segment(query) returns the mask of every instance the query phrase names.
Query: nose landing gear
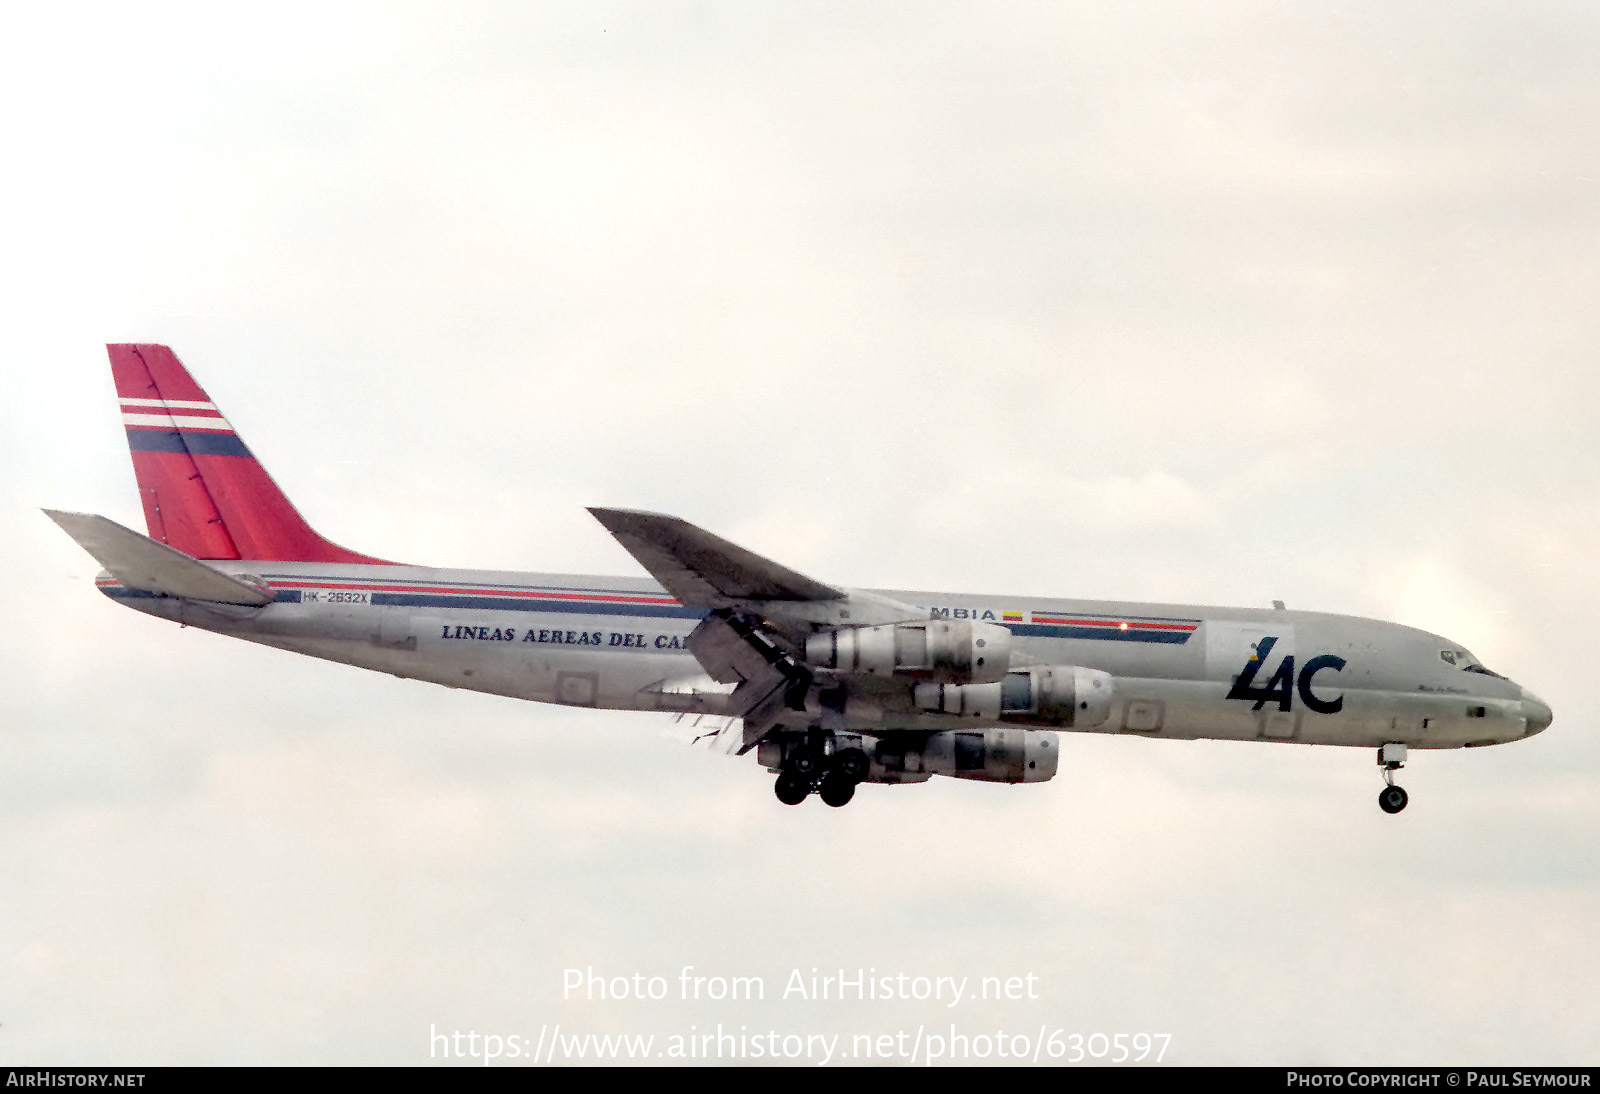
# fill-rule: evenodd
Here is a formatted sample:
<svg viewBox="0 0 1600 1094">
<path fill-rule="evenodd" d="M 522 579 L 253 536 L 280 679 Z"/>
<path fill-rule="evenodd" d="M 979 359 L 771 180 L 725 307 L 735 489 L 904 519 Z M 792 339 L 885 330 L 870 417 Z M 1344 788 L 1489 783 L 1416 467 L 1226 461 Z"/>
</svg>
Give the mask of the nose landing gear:
<svg viewBox="0 0 1600 1094">
<path fill-rule="evenodd" d="M 1378 749 L 1377 764 L 1382 770 L 1386 785 L 1379 795 L 1379 807 L 1387 814 L 1396 814 L 1403 810 L 1408 802 L 1408 793 L 1394 782 L 1394 772 L 1405 766 L 1407 747 L 1404 743 L 1388 743 Z"/>
</svg>

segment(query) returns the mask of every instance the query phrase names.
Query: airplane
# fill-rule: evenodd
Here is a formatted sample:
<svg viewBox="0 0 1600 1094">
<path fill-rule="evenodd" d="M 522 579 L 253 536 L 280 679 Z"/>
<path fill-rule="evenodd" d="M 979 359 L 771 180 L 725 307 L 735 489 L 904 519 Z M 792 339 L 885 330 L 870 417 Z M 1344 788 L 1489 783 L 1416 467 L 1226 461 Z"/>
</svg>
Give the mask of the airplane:
<svg viewBox="0 0 1600 1094">
<path fill-rule="evenodd" d="M 1550 706 L 1446 638 L 1391 622 L 1297 610 L 1112 602 L 858 589 L 817 581 L 672 515 L 599 506 L 589 510 L 649 574 L 651 579 L 444 569 L 399 564 L 338 547 L 308 525 L 169 346 L 113 343 L 108 348 L 148 536 L 97 515 L 44 510 L 104 568 L 95 584 L 109 599 L 153 616 L 306 655 L 453 687 L 568 706 L 710 715 L 723 720 L 722 744 L 774 773 L 777 799 L 796 806 L 814 793 L 830 806 L 845 806 L 861 783 L 910 784 L 941 776 L 989 782 L 1039 783 L 1058 773 L 1061 730 L 1164 739 L 1242 740 L 1376 748 L 1382 811 L 1400 813 L 1409 796 L 1394 780 L 1411 750 L 1474 747 L 1524 739 L 1551 725 Z"/>
</svg>

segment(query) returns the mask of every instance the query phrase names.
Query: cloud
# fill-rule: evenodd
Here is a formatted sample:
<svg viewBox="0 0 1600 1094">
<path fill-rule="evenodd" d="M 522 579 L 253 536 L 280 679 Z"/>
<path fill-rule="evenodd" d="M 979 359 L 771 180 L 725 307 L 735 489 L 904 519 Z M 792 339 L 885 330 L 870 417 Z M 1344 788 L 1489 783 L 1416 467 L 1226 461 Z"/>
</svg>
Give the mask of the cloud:
<svg viewBox="0 0 1600 1094">
<path fill-rule="evenodd" d="M 294 8 L 271 26 L 199 8 L 24 14 L 1 86 L 12 102 L 7 242 L 8 400 L 0 443 L 8 565 L 0 811 L 0 972 L 14 990 L 0 1029 L 16 1057 L 52 1062 L 402 1062 L 425 1058 L 429 1024 L 519 1028 L 545 1020 L 665 1029 L 678 1018 L 855 1030 L 928 1021 L 919 1008 L 576 1006 L 557 998 L 565 967 L 763 974 L 837 966 L 1043 977 L 1038 1005 L 975 1010 L 988 1022 L 1172 1031 L 1174 1062 L 1572 1062 L 1592 1055 L 1594 965 L 1578 943 L 1595 914 L 1585 618 L 1593 613 L 1594 395 L 1591 17 L 1562 5 L 1305 9 L 1243 4 L 1083 11 L 1017 6 L 662 7 Z M 659 740 L 660 717 L 548 709 L 355 672 L 134 617 L 91 592 L 92 564 L 35 510 L 49 503 L 139 519 L 100 344 L 139 337 L 173 342 L 315 524 L 352 547 L 421 563 L 637 574 L 581 507 L 609 502 L 673 511 L 820 579 L 860 585 L 1319 607 L 1390 617 L 1449 634 L 1553 703 L 1555 726 L 1517 746 L 1413 758 L 1408 812 L 1384 818 L 1367 752 L 1071 737 L 1063 773 L 1047 786 L 865 788 L 848 810 L 778 807 L 764 774 Z"/>
</svg>

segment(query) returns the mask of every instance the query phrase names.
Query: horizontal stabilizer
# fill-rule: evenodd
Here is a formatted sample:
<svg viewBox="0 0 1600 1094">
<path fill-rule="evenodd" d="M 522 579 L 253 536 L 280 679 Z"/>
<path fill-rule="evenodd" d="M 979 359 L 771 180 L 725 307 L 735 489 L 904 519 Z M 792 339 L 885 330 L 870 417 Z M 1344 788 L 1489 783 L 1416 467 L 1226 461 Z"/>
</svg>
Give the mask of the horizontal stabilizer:
<svg viewBox="0 0 1600 1094">
<path fill-rule="evenodd" d="M 162 544 L 99 515 L 43 510 L 125 587 L 182 598 L 245 605 L 266 605 L 274 599 L 270 592 L 217 570 L 172 547 Z"/>
<path fill-rule="evenodd" d="M 591 507 L 590 511 L 658 582 L 684 605 L 718 608 L 744 601 L 830 601 L 846 598 L 845 591 L 820 583 L 679 518 L 643 511 Z"/>
</svg>

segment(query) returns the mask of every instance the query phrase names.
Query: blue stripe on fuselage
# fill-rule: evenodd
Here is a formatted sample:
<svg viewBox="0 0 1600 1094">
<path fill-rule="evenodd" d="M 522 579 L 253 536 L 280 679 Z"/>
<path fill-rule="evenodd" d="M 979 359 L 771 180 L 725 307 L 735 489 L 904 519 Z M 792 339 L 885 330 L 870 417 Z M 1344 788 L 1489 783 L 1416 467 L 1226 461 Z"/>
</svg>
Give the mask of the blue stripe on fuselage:
<svg viewBox="0 0 1600 1094">
<path fill-rule="evenodd" d="M 664 618 L 701 619 L 705 611 L 687 607 L 544 600 L 481 596 L 440 595 L 374 592 L 367 606 L 438 607 L 471 610 L 502 610 L 549 614 L 603 615 Z M 118 586 L 108 586 L 101 589 L 106 595 L 119 598 L 162 598 L 164 594 Z M 303 590 L 278 589 L 274 591 L 276 603 L 304 603 Z M 337 605 L 342 608 L 362 605 Z"/>
<path fill-rule="evenodd" d="M 588 615 L 610 615 L 664 618 L 699 619 L 706 614 L 704 610 L 680 606 L 626 604 L 485 596 L 373 592 L 370 601 L 374 606 L 441 607 L 484 610 L 500 610 Z"/>
<path fill-rule="evenodd" d="M 370 606 L 418 607 L 475 610 L 517 611 L 531 613 L 589 615 L 698 620 L 706 614 L 703 610 L 679 605 L 649 605 L 501 597 L 490 595 L 467 595 L 372 592 Z M 1188 641 L 1194 631 L 1149 630 L 1010 623 L 1005 625 L 1014 635 L 1026 637 L 1182 645 Z M 122 587 L 102 588 L 107 595 L 125 598 L 157 597 L 163 595 Z M 275 600 L 280 603 L 303 603 L 303 591 L 298 589 L 275 589 Z"/>
<path fill-rule="evenodd" d="M 1192 635 L 1193 631 L 1143 630 L 1132 628 L 1125 630 L 1102 627 L 1080 627 L 1055 625 L 1007 624 L 1008 629 L 1015 635 L 1032 637 L 1171 644 L 1185 644 Z"/>
</svg>

